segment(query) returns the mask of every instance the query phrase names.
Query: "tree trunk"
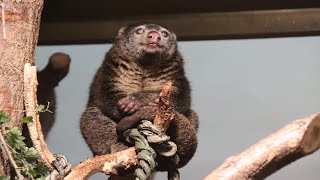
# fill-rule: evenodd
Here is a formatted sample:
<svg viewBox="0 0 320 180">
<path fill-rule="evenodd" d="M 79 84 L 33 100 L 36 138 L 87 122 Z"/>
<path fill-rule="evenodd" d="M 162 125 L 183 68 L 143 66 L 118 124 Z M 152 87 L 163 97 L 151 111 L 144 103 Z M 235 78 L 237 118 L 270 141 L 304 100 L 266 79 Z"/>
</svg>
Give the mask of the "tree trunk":
<svg viewBox="0 0 320 180">
<path fill-rule="evenodd" d="M 40 20 L 41 13 L 43 5 L 43 0 L 0 0 L 1 6 L 1 10 L 0 14 L 1 18 L 0 27 L 0 110 L 3 110 L 13 119 L 4 126 L 16 126 L 21 127 L 20 119 L 25 115 L 22 111 L 24 109 L 23 88 L 23 71 L 25 63 L 29 63 L 34 64 L 34 54 L 38 39 Z M 9 174 L 9 165 L 6 157 L 0 155 L 0 175 Z"/>
</svg>

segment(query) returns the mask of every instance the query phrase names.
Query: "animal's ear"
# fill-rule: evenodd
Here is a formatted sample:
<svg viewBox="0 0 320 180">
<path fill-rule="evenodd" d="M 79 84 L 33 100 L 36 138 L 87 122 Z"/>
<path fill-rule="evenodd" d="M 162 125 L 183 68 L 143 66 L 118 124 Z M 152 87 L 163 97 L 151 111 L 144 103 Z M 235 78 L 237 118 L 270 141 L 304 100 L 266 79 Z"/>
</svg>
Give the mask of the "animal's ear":
<svg viewBox="0 0 320 180">
<path fill-rule="evenodd" d="M 126 26 L 122 27 L 118 30 L 118 36 L 122 36 L 125 32 L 126 28 Z"/>
<path fill-rule="evenodd" d="M 175 33 L 171 31 L 174 41 L 177 41 L 177 37 Z"/>
</svg>

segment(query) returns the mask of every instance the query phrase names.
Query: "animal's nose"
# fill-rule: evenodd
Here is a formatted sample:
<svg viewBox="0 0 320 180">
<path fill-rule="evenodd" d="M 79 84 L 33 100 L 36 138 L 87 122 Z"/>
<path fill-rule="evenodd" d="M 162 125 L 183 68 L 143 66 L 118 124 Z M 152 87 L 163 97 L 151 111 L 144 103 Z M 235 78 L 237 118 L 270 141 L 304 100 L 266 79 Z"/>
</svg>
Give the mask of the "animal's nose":
<svg viewBox="0 0 320 180">
<path fill-rule="evenodd" d="M 148 36 L 149 41 L 156 43 L 160 40 L 161 40 L 161 37 L 159 33 L 155 31 L 153 31 L 149 33 Z"/>
</svg>

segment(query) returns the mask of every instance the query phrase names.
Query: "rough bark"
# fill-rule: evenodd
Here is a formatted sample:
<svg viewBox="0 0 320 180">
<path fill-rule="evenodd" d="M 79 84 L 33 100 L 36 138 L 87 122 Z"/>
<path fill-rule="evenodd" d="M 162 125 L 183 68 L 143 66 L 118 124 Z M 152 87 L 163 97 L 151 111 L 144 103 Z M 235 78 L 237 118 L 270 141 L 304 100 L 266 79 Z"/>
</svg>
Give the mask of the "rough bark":
<svg viewBox="0 0 320 180">
<path fill-rule="evenodd" d="M 129 149 L 122 151 L 116 153 L 99 156 L 87 159 L 87 160 L 79 164 L 79 165 L 72 169 L 71 173 L 67 176 L 66 176 L 64 180 L 80 180 L 87 179 L 93 174 L 98 172 L 115 173 L 117 167 L 129 167 L 134 165 L 137 164 L 137 158 L 136 153 L 134 148 L 129 148 Z"/>
<path fill-rule="evenodd" d="M 39 116 L 40 115 L 36 112 L 38 103 L 37 102 L 37 97 L 36 95 L 38 82 L 37 81 L 37 70 L 35 66 L 31 66 L 28 62 L 25 66 L 24 71 L 24 92 L 25 102 L 26 116 L 30 116 L 33 117 L 33 123 L 28 123 L 28 126 L 30 137 L 33 143 L 33 146 L 36 148 L 40 155 L 43 162 L 49 167 L 51 167 L 51 163 L 56 159 L 50 151 L 46 143 L 45 142 L 41 127 Z"/>
<path fill-rule="evenodd" d="M 23 71 L 25 63 L 34 63 L 34 53 L 38 38 L 40 18 L 43 5 L 43 0 L 4 0 L 1 2 L 1 10 L 0 17 L 4 20 L 0 22 L 0 109 L 7 111 L 6 112 L 13 119 L 4 126 L 16 126 L 21 127 L 20 119 L 23 117 L 23 112 L 20 111 L 24 109 L 23 104 Z M 9 173 L 8 163 L 6 157 L 0 156 L 0 173 L 1 175 Z"/>
<path fill-rule="evenodd" d="M 160 94 L 159 106 L 159 110 L 155 117 L 154 122 L 153 122 L 156 127 L 163 132 L 167 132 L 165 131 L 169 128 L 170 124 L 174 117 L 174 115 L 172 107 L 171 108 L 169 100 L 170 98 L 170 94 L 172 86 L 172 82 L 168 82 L 164 87 Z"/>
<path fill-rule="evenodd" d="M 314 152 L 320 148 L 320 113 L 306 118 L 293 121 L 281 129 L 255 144 L 237 156 L 229 157 L 225 162 L 206 177 L 205 180 L 258 180 L 263 179 L 285 166 L 298 159 Z"/>
</svg>

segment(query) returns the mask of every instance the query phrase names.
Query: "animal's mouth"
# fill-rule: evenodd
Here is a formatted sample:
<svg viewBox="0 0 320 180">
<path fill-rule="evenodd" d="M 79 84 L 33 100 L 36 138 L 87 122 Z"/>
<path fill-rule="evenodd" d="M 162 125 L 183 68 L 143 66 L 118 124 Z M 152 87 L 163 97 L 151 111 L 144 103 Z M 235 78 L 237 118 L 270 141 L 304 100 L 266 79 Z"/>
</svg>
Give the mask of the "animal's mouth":
<svg viewBox="0 0 320 180">
<path fill-rule="evenodd" d="M 147 43 L 146 45 L 153 48 L 159 47 L 158 43 L 154 42 L 149 42 L 151 43 Z"/>
<path fill-rule="evenodd" d="M 142 48 L 143 49 L 146 51 L 151 52 L 161 52 L 163 50 L 164 46 L 158 43 L 154 42 L 143 42 L 145 43 L 140 43 L 140 45 Z"/>
</svg>

